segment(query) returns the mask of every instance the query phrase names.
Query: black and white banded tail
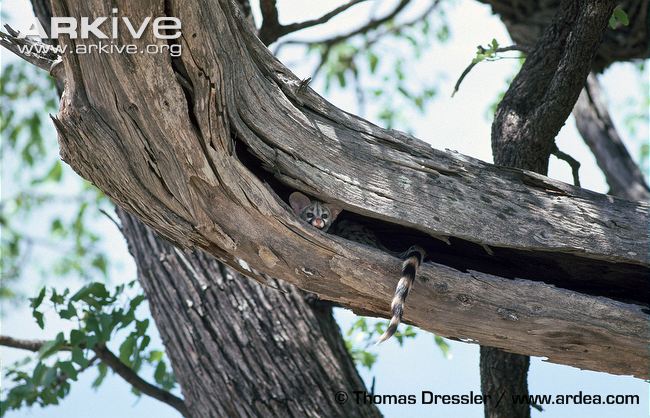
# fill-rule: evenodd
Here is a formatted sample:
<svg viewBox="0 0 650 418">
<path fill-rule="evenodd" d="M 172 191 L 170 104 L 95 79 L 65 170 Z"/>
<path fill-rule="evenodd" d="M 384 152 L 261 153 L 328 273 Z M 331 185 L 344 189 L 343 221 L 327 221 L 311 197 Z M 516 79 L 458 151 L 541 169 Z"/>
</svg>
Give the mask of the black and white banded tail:
<svg viewBox="0 0 650 418">
<path fill-rule="evenodd" d="M 402 254 L 403 261 L 401 275 L 400 279 L 397 285 L 395 293 L 391 303 L 392 317 L 387 329 L 379 338 L 376 343 L 377 345 L 390 338 L 395 333 L 402 318 L 405 301 L 412 287 L 416 277 L 418 269 L 422 263 L 426 253 L 420 246 L 412 246 L 407 251 Z"/>
</svg>

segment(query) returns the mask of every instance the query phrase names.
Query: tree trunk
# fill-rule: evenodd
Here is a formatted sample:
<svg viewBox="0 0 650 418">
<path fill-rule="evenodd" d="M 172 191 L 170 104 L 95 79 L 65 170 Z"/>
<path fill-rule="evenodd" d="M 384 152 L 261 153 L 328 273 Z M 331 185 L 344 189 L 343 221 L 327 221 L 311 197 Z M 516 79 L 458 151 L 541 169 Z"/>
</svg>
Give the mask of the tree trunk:
<svg viewBox="0 0 650 418">
<path fill-rule="evenodd" d="M 604 38 L 592 62 L 592 69 L 598 73 L 614 62 L 628 61 L 636 59 L 644 59 L 650 57 L 650 26 L 648 20 L 649 2 L 645 0 L 621 0 L 616 2 L 629 17 L 629 25 L 620 25 L 614 29 L 607 29 L 604 34 Z M 561 0 L 478 0 L 481 2 L 491 5 L 493 12 L 499 15 L 507 29 L 513 41 L 519 45 L 531 47 L 537 42 L 541 35 L 551 22 L 560 7 Z"/>
<path fill-rule="evenodd" d="M 530 172 L 493 166 L 458 154 L 438 151 L 408 135 L 380 128 L 332 106 L 282 66 L 261 43 L 229 1 L 122 3 L 132 21 L 154 15 L 177 15 L 183 23 L 182 54 L 178 59 L 162 54 L 64 54 L 61 73 L 67 86 L 56 122 L 63 159 L 113 199 L 171 241 L 183 247 L 199 247 L 237 268 L 243 259 L 255 270 L 284 280 L 361 313 L 388 316 L 400 262 L 388 253 L 320 232 L 299 221 L 284 202 L 295 188 L 345 208 L 345 215 L 367 221 L 398 247 L 423 242 L 431 260 L 423 265 L 420 276 L 429 283 L 418 283 L 406 306 L 405 321 L 444 336 L 473 341 L 519 353 L 550 357 L 550 361 L 614 373 L 647 376 L 647 307 L 649 302 L 646 224 L 649 205 L 620 200 L 576 188 Z M 77 16 L 111 14 L 104 1 L 56 0 L 53 5 L 56 15 Z M 160 43 L 147 31 L 140 40 L 125 39 L 140 46 Z M 70 49 L 87 41 L 63 36 L 58 40 Z"/>
<path fill-rule="evenodd" d="M 516 76 L 497 109 L 492 128 L 492 149 L 495 163 L 516 168 L 530 170 L 546 176 L 551 150 L 556 136 L 569 115 L 592 64 L 592 59 L 599 48 L 603 33 L 614 6 L 612 1 L 599 3 L 594 1 L 576 2 L 572 0 L 562 0 L 554 19 L 539 38 L 521 70 Z M 527 375 L 530 363 L 530 357 L 506 352 L 496 348 L 482 346 L 480 352 L 481 386 L 483 393 L 498 397 L 500 402 L 485 402 L 484 407 L 486 418 L 530 418 L 530 405 L 512 401 L 514 396 L 528 397 Z"/>
<path fill-rule="evenodd" d="M 308 296 L 291 285 L 273 281 L 278 290 L 257 283 L 230 269 L 202 251 L 184 252 L 166 242 L 132 216 L 118 209 L 124 234 L 138 266 L 138 278 L 145 290 L 150 307 L 184 396 L 191 417 L 381 417 L 374 404 L 341 403 L 335 394 L 342 390 L 351 396 L 353 390 L 366 390 L 342 341 L 339 328 L 332 316 L 330 305 Z"/>
<path fill-rule="evenodd" d="M 484 395 L 490 395 L 490 401 L 484 404 L 485 418 L 517 418 L 530 417 L 530 406 L 525 403 L 513 403 L 512 396 L 528 396 L 527 375 L 531 359 L 527 356 L 509 353 L 492 347 L 480 346 L 480 362 L 481 390 Z"/>
<path fill-rule="evenodd" d="M 240 417 L 278 416 L 381 417 L 378 409 L 372 404 L 342 403 L 335 393 L 366 389 L 347 351 L 339 329 L 333 318 L 331 305 L 301 291 L 290 284 L 274 281 L 277 290 L 263 286 L 245 277 L 199 250 L 182 254 L 134 217 L 118 207 L 117 212 L 122 222 L 122 231 L 138 266 L 139 280 L 144 289 L 149 289 L 147 296 L 153 315 L 174 369 L 184 374 L 176 374 L 186 398 L 182 409 L 191 411 L 191 417 L 225 416 Z M 202 304 L 204 321 L 193 321 L 192 315 L 174 315 L 175 311 L 185 312 L 188 292 L 207 303 Z M 51 9 L 48 1 L 32 0 L 34 12 L 49 33 Z M 219 290 L 197 287 L 197 282 L 219 282 Z M 223 336 L 246 336 L 246 343 L 240 346 L 241 338 L 231 338 L 227 344 L 223 344 Z M 243 9 L 250 17 L 250 7 L 247 1 L 240 0 Z M 64 86 L 56 85 L 61 95 Z M 215 370 L 220 370 L 219 375 L 210 373 Z M 247 301 L 243 305 L 233 301 Z"/>
</svg>

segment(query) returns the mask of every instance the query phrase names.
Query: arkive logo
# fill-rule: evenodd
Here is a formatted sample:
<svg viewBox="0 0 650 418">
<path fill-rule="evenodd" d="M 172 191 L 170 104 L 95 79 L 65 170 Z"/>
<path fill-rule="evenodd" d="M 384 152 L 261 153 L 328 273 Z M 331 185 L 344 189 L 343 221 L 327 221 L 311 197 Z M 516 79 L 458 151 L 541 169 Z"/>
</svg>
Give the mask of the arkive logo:
<svg viewBox="0 0 650 418">
<path fill-rule="evenodd" d="M 61 35 L 67 35 L 72 39 L 88 39 L 91 34 L 98 39 L 117 39 L 120 33 L 126 30 L 135 39 L 140 39 L 150 25 L 154 37 L 163 40 L 176 39 L 181 36 L 182 25 L 180 19 L 175 17 L 146 17 L 138 23 L 125 16 L 119 17 L 117 8 L 112 8 L 112 16 L 98 17 L 92 20 L 88 17 L 83 17 L 79 19 L 72 17 L 51 17 L 50 22 L 51 29 L 49 35 L 41 23 L 36 19 L 27 31 L 19 33 L 18 38 L 24 38 L 31 36 L 38 36 L 42 38 L 57 38 Z"/>
</svg>

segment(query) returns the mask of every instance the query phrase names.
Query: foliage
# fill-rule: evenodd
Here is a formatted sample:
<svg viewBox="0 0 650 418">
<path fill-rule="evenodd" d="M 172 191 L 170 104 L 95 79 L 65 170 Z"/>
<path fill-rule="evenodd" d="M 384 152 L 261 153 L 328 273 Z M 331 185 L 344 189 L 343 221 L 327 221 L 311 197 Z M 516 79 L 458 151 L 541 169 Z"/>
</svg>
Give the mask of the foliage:
<svg viewBox="0 0 650 418">
<path fill-rule="evenodd" d="M 145 299 L 134 280 L 126 285 L 120 285 L 109 291 L 102 282 L 91 282 L 72 295 L 69 289 L 59 292 L 54 288 L 42 288 L 36 297 L 30 299 L 33 316 L 40 328 L 45 329 L 44 312 L 48 306 L 59 318 L 73 325 L 68 334 L 59 332 L 54 339 L 44 343 L 35 358 L 20 362 L 8 368 L 5 376 L 15 384 L 6 393 L 0 408 L 0 416 L 8 410 L 36 404 L 43 406 L 57 404 L 70 392 L 70 381 L 76 381 L 80 373 L 96 365 L 98 375 L 92 386 L 96 388 L 100 386 L 107 374 L 107 367 L 101 363 L 93 350 L 107 345 L 119 333 L 122 337 L 119 347 L 119 359 L 137 373 L 145 364 L 155 369 L 154 381 L 166 391 L 175 387 L 175 379 L 168 369 L 162 351 L 149 349 L 151 339 L 148 334 L 149 318 L 142 319 L 142 313 L 137 310 Z M 36 364 L 30 372 L 27 367 L 33 360 Z"/>
<path fill-rule="evenodd" d="M 55 152 L 58 148 L 51 122 L 46 120 L 47 114 L 57 112 L 58 99 L 54 83 L 46 73 L 22 62 L 4 64 L 0 78 L 0 96 L 3 173 L 3 194 L 0 208 L 2 281 L 0 295 L 5 300 L 18 301 L 21 295 L 18 284 L 27 281 L 33 284 L 37 275 L 51 284 L 54 279 L 80 279 L 87 284 L 77 291 L 67 288 L 58 292 L 54 287 L 42 288 L 35 298 L 30 299 L 33 317 L 40 328 L 45 329 L 47 316 L 55 315 L 73 326 L 67 335 L 61 332 L 52 340 L 45 343 L 37 355 L 6 368 L 1 412 L 27 405 L 55 405 L 70 392 L 71 384 L 85 369 L 94 368 L 99 372 L 92 386 L 99 387 L 107 373 L 107 367 L 94 356 L 92 349 L 100 344 L 117 345 L 122 362 L 137 372 L 145 366 L 152 368 L 154 381 L 166 390 L 176 385 L 162 350 L 150 349 L 149 319 L 140 319 L 147 314 L 144 305 L 138 318 L 136 311 L 144 300 L 143 291 L 132 282 L 109 291 L 103 282 L 108 281 L 111 262 L 98 228 L 100 211 L 110 209 L 110 202 L 99 190 L 79 177 L 60 161 Z M 52 309 L 42 309 L 47 303 Z"/>
<path fill-rule="evenodd" d="M 444 7 L 437 5 L 426 10 L 414 19 L 403 21 L 390 20 L 372 30 L 333 42 L 329 41 L 308 43 L 308 53 L 316 55 L 322 60 L 313 74 L 322 72 L 325 93 L 332 93 L 335 87 L 342 89 L 354 88 L 360 113 L 366 114 L 366 105 L 370 100 L 376 118 L 387 128 L 400 128 L 409 132 L 409 125 L 406 116 L 409 112 L 415 111 L 423 114 L 429 102 L 437 96 L 437 89 L 434 74 L 428 73 L 420 76 L 413 68 L 432 47 L 433 41 L 446 42 L 450 35 Z"/>
<path fill-rule="evenodd" d="M 629 18 L 627 14 L 623 9 L 621 5 L 617 5 L 614 10 L 609 20 L 609 27 L 612 29 L 616 29 L 622 26 L 629 26 Z"/>
<path fill-rule="evenodd" d="M 389 322 L 384 320 L 372 321 L 364 317 L 358 317 L 356 321 L 350 326 L 345 335 L 345 343 L 348 351 L 356 364 L 363 366 L 370 370 L 377 360 L 378 354 L 372 349 L 376 340 L 384 333 Z M 406 340 L 415 338 L 417 334 L 416 330 L 413 326 L 407 325 L 408 326 L 401 325 L 392 338 L 396 340 L 399 345 L 403 346 Z M 441 351 L 445 358 L 450 358 L 450 348 L 447 342 L 441 337 L 434 335 L 434 342 Z"/>
<path fill-rule="evenodd" d="M 44 73 L 24 63 L 4 65 L 0 80 L 0 130 L 3 152 L 3 181 L 12 180 L 13 186 L 3 188 L 5 195 L 0 206 L 2 282 L 0 286 L 0 298 L 15 297 L 17 279 L 32 275 L 36 269 L 49 280 L 56 278 L 82 278 L 86 284 L 79 290 L 44 288 L 30 301 L 34 319 L 42 330 L 46 325 L 46 312 L 72 324 L 71 330 L 45 343 L 37 355 L 8 367 L 4 376 L 13 384 L 4 386 L 0 413 L 26 405 L 55 405 L 70 392 L 71 384 L 84 371 L 94 367 L 98 374 L 92 386 L 100 387 L 109 370 L 95 355 L 93 348 L 103 345 L 115 346 L 121 360 L 136 372 L 148 367 L 153 368 L 153 380 L 167 391 L 176 385 L 163 351 L 150 348 L 149 321 L 146 317 L 143 294 L 134 282 L 109 290 L 103 282 L 108 280 L 111 262 L 102 245 L 101 235 L 94 227 L 101 208 L 111 207 L 105 196 L 90 184 L 78 178 L 56 157 L 54 133 L 43 115 L 57 111 L 57 98 L 53 81 Z M 323 59 L 318 68 L 327 93 L 352 88 L 356 93 L 360 109 L 363 114 L 367 99 L 371 98 L 376 116 L 385 127 L 409 130 L 405 114 L 413 110 L 423 113 L 438 91 L 430 73 L 419 75 L 412 68 L 432 47 L 433 41 L 446 42 L 450 35 L 444 8 L 439 8 L 411 21 L 392 20 L 360 34 L 333 42 L 313 42 L 308 47 L 308 53 Z M 385 330 L 387 322 L 358 318 L 346 333 L 346 346 L 356 363 L 370 370 L 379 356 L 370 346 Z M 471 64 L 494 59 L 500 44 L 494 40 L 486 47 L 480 47 Z M 402 325 L 394 337 L 400 346 L 417 335 L 414 327 Z M 618 6 L 609 21 L 612 28 L 628 25 L 628 15 Z M 648 99 L 646 95 L 643 112 L 630 114 L 630 127 L 647 118 Z M 443 338 L 434 335 L 434 342 L 445 357 L 450 357 L 449 346 Z M 643 158 L 647 165 L 649 149 L 644 143 Z M 33 233 L 38 225 L 45 226 L 37 235 Z"/>
<path fill-rule="evenodd" d="M 476 64 L 484 60 L 490 60 L 495 58 L 499 48 L 499 43 L 494 37 L 490 43 L 487 47 L 480 46 L 482 45 L 477 46 L 477 50 L 476 55 L 472 60 L 472 64 Z"/>
<path fill-rule="evenodd" d="M 46 120 L 47 114 L 57 110 L 58 101 L 53 80 L 43 72 L 23 62 L 5 64 L 0 77 L 0 107 L 1 111 L 0 134 L 2 138 L 3 162 L 3 194 L 0 206 L 0 224 L 2 228 L 1 251 L 3 255 L 0 266 L 3 279 L 0 289 L 0 297 L 7 299 L 17 294 L 16 286 L 11 285 L 20 278 L 40 272 L 40 276 L 49 280 L 55 277 L 76 277 L 89 280 L 96 274 L 107 277 L 109 261 L 101 246 L 101 236 L 90 222 L 99 216 L 99 208 L 109 206 L 104 195 L 87 182 L 83 181 L 58 159 L 55 151 L 58 147 L 50 121 Z"/>
</svg>

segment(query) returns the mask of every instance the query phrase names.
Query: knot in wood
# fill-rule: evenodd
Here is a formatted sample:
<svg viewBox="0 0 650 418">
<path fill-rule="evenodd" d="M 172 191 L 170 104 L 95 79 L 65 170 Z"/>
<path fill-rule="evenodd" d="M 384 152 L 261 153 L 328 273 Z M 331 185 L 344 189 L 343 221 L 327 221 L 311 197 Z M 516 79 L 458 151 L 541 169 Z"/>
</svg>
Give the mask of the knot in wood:
<svg viewBox="0 0 650 418">
<path fill-rule="evenodd" d="M 466 294 L 459 294 L 456 298 L 457 300 L 461 305 L 462 306 L 467 308 L 472 306 L 474 302 L 471 296 L 470 296 Z"/>
<path fill-rule="evenodd" d="M 512 310 L 504 308 L 500 308 L 498 309 L 497 310 L 497 314 L 503 319 L 511 321 L 517 321 L 520 319 L 519 318 L 516 312 Z"/>
<path fill-rule="evenodd" d="M 263 262 L 267 267 L 271 268 L 275 267 L 279 260 L 279 258 L 267 247 L 261 246 L 258 251 L 258 255 Z"/>
</svg>

